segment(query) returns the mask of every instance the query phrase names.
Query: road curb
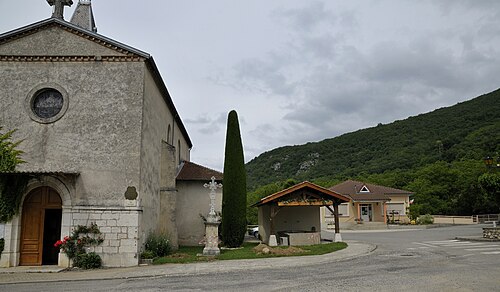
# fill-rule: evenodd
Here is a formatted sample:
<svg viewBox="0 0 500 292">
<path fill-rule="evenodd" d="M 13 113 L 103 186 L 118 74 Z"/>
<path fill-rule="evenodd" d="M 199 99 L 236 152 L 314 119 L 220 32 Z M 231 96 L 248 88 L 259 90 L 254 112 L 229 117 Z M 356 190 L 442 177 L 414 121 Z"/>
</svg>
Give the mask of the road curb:
<svg viewBox="0 0 500 292">
<path fill-rule="evenodd" d="M 77 271 L 54 273 L 4 273 L 0 274 L 0 285 L 7 284 L 50 282 L 64 282 L 98 280 L 127 279 L 149 278 L 179 276 L 188 275 L 202 275 L 216 272 L 220 273 L 236 271 L 240 271 L 274 269 L 286 267 L 295 267 L 308 266 L 333 262 L 349 260 L 370 254 L 377 249 L 377 245 L 362 242 L 352 241 L 347 241 L 348 247 L 342 250 L 323 255 L 303 256 L 258 259 L 238 260 L 229 260 L 199 263 L 185 264 L 169 264 L 154 266 L 140 266 L 125 268 L 115 268 L 95 270 Z"/>
</svg>

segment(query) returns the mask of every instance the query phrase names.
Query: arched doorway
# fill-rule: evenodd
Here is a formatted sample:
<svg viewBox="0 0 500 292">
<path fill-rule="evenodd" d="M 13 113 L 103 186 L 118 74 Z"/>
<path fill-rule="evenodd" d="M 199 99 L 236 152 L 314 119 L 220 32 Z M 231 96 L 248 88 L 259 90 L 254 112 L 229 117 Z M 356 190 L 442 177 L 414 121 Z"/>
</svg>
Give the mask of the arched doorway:
<svg viewBox="0 0 500 292">
<path fill-rule="evenodd" d="M 40 187 L 31 191 L 26 197 L 23 204 L 21 231 L 20 265 L 30 266 L 39 265 L 58 265 L 58 249 L 54 247 L 54 243 L 60 239 L 61 233 L 62 207 L 62 203 L 61 198 L 55 190 L 49 187 Z"/>
</svg>

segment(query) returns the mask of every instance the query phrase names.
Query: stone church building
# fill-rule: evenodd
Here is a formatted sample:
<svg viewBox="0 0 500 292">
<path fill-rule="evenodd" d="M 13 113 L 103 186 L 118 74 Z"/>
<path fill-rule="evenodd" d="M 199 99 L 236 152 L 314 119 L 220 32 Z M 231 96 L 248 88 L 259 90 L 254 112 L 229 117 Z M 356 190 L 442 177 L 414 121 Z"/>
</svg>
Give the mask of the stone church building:
<svg viewBox="0 0 500 292">
<path fill-rule="evenodd" d="M 14 140 L 23 140 L 19 147 L 24 153 L 21 158 L 27 162 L 19 165 L 15 172 L 5 173 L 0 175 L 27 175 L 31 178 L 23 196 L 19 214 L 1 228 L 6 244 L 0 260 L 0 267 L 24 265 L 70 265 L 67 257 L 53 248 L 55 241 L 71 233 L 72 229 L 79 225 L 97 224 L 106 240 L 94 250 L 102 257 L 104 266 L 136 266 L 148 234 L 152 232 L 163 232 L 169 234 L 173 245 L 197 245 L 204 237 L 204 225 L 200 216 L 209 212 L 209 191 L 202 186 L 213 176 L 221 182 L 222 174 L 189 161 L 192 142 L 152 57 L 144 52 L 97 33 L 90 1 L 79 1 L 70 22 L 63 20 L 63 8 L 72 4 L 72 0 L 48 0 L 49 4 L 55 5 L 52 17 L 0 35 L 0 124 L 4 130 L 16 129 Z M 219 190 L 217 201 L 218 210 L 221 203 Z"/>
</svg>

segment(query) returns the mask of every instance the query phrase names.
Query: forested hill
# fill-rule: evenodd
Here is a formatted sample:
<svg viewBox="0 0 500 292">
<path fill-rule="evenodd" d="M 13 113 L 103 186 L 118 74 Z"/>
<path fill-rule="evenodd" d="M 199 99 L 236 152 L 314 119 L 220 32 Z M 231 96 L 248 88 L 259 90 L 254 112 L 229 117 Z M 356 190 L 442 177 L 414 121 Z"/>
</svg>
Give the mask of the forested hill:
<svg viewBox="0 0 500 292">
<path fill-rule="evenodd" d="M 248 185 L 250 190 L 269 183 L 293 178 L 297 180 L 340 179 L 362 175 L 381 173 L 397 169 L 406 170 L 414 169 L 438 161 L 450 162 L 469 159 L 481 160 L 485 155 L 493 155 L 500 150 L 500 89 L 456 105 L 388 124 L 360 130 L 333 138 L 297 146 L 286 146 L 264 153 L 247 163 Z"/>
</svg>

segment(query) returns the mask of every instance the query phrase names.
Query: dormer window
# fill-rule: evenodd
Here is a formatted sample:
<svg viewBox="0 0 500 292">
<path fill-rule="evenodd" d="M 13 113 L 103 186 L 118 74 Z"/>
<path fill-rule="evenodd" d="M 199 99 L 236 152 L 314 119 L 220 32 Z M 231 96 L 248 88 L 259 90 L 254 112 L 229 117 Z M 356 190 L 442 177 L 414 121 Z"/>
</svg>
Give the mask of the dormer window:
<svg viewBox="0 0 500 292">
<path fill-rule="evenodd" d="M 362 193 L 368 193 L 371 191 L 365 186 L 367 185 L 364 185 L 359 192 Z"/>
</svg>

